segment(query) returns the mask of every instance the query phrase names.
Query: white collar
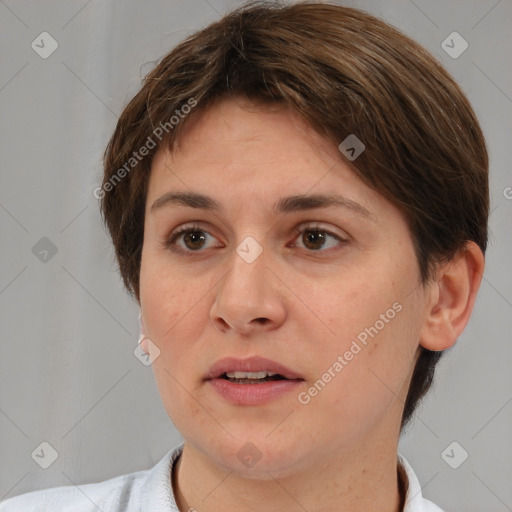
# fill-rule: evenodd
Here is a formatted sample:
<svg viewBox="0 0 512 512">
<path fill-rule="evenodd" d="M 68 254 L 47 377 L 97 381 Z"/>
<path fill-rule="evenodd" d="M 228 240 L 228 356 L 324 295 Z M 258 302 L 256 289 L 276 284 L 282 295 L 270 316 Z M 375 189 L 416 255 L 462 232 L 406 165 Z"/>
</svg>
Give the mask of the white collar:
<svg viewBox="0 0 512 512">
<path fill-rule="evenodd" d="M 422 497 L 422 489 L 419 481 L 413 469 L 406 459 L 402 455 L 398 454 L 400 462 L 404 468 L 408 479 L 408 487 L 403 512 L 443 512 L 442 510 L 430 501 Z"/>
<path fill-rule="evenodd" d="M 155 512 L 180 512 L 176 504 L 171 482 L 172 474 L 172 470 L 176 461 L 181 454 L 184 446 L 184 441 L 181 444 L 170 450 L 148 473 L 148 475 L 141 489 L 141 510 Z M 444 512 L 431 502 L 423 497 L 420 483 L 411 466 L 404 457 L 398 454 L 398 457 L 406 473 L 408 481 L 408 488 L 403 512 Z"/>
</svg>

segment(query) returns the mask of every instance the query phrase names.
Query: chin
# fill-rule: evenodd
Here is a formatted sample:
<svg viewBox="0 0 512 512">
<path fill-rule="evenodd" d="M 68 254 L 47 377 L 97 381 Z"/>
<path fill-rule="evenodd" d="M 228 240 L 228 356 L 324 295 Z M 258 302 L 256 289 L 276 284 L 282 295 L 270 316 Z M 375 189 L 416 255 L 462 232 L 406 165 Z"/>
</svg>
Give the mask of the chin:
<svg viewBox="0 0 512 512">
<path fill-rule="evenodd" d="M 289 443 L 278 442 L 278 439 L 270 439 L 267 432 L 250 442 L 250 436 L 244 435 L 243 439 L 227 436 L 217 448 L 207 447 L 206 452 L 217 464 L 226 470 L 232 472 L 241 477 L 245 478 L 263 480 L 270 480 L 274 478 L 282 478 L 294 473 L 299 470 L 300 463 L 305 454 L 297 448 L 302 445 L 294 439 L 289 439 Z"/>
</svg>

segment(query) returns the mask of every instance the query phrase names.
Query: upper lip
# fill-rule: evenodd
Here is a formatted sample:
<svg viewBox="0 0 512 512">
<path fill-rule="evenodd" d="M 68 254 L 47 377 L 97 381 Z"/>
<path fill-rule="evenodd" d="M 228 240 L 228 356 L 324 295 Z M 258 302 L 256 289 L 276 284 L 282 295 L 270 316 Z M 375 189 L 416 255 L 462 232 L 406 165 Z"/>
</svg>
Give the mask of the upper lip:
<svg viewBox="0 0 512 512">
<path fill-rule="evenodd" d="M 278 374 L 288 379 L 298 379 L 303 380 L 299 374 L 279 363 L 263 357 L 255 356 L 244 359 L 239 359 L 232 357 L 227 357 L 219 360 L 211 366 L 205 378 L 207 380 L 221 377 L 224 373 L 237 371 L 242 372 L 257 372 L 266 371 Z"/>
</svg>

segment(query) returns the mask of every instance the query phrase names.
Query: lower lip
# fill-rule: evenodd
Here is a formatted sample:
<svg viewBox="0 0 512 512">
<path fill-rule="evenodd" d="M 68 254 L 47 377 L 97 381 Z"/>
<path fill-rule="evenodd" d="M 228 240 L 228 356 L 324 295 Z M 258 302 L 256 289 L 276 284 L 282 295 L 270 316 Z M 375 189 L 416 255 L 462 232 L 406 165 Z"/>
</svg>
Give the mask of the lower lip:
<svg viewBox="0 0 512 512">
<path fill-rule="evenodd" d="M 234 383 L 222 378 L 215 378 L 208 381 L 221 396 L 235 405 L 261 405 L 292 391 L 297 391 L 297 388 L 305 381 L 301 380 L 285 380 L 269 381 L 260 383 L 244 384 Z"/>
</svg>

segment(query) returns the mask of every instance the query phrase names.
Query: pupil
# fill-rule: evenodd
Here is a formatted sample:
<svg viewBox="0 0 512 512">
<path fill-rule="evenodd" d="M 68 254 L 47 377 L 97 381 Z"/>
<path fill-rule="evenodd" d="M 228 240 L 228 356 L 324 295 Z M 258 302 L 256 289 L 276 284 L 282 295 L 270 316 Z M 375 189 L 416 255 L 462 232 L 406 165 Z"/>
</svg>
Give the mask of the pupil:
<svg viewBox="0 0 512 512">
<path fill-rule="evenodd" d="M 323 244 L 325 237 L 322 233 L 321 231 L 308 231 L 306 237 L 307 242 L 305 242 L 306 247 L 310 248 L 307 243 L 311 242 L 313 243 L 313 247 L 312 248 L 320 248 Z"/>
<path fill-rule="evenodd" d="M 187 247 L 189 242 L 191 242 L 191 246 L 198 242 L 204 242 L 205 240 L 205 236 L 201 234 L 199 234 L 203 232 L 197 231 L 191 231 L 186 234 L 184 238 L 187 245 Z M 200 247 L 195 246 L 197 247 L 192 247 L 192 249 L 196 249 Z"/>
</svg>

